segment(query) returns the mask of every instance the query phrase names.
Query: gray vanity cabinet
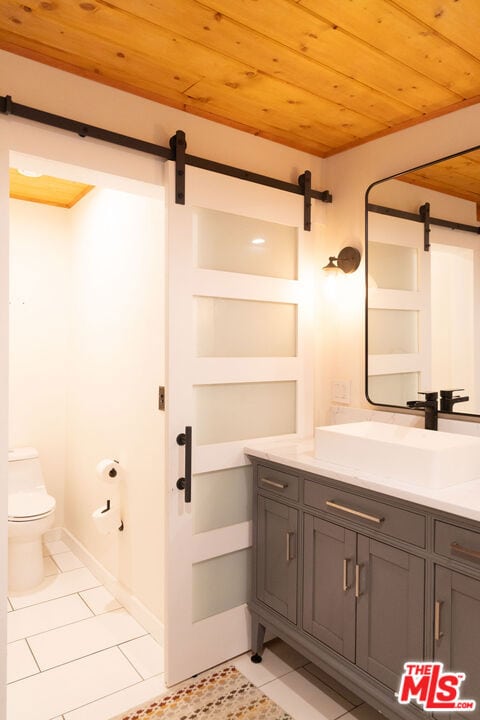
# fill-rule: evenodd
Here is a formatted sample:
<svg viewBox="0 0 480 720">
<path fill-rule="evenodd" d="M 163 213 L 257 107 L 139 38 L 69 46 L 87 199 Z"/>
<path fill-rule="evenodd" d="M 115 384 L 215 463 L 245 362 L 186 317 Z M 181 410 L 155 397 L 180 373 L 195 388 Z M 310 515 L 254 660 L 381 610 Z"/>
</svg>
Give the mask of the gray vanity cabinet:
<svg viewBox="0 0 480 720">
<path fill-rule="evenodd" d="M 303 628 L 314 637 L 353 662 L 355 661 L 355 603 L 354 580 L 356 549 L 356 534 L 340 526 L 305 513 L 304 518 L 304 561 L 303 570 L 304 582 L 303 605 Z"/>
<path fill-rule="evenodd" d="M 425 564 L 423 559 L 404 551 L 359 534 L 357 557 L 358 569 L 357 606 L 356 665 L 394 691 L 398 690 L 399 680 L 405 662 L 412 659 L 421 660 L 424 656 L 424 606 Z"/>
<path fill-rule="evenodd" d="M 297 617 L 297 543 L 298 511 L 284 504 L 262 496 L 258 496 L 257 515 L 256 593 L 258 599 L 287 619 L 295 624 Z"/>
<path fill-rule="evenodd" d="M 256 482 L 253 543 L 253 593 L 249 603 L 252 619 L 253 660 L 259 662 L 266 630 L 280 637 L 392 720 L 422 720 L 427 715 L 437 720 L 480 720 L 480 523 L 319 475 L 253 458 Z M 476 712 L 426 714 L 416 701 L 401 706 L 396 699 L 404 662 L 426 659 L 442 661 L 446 670 L 468 674 L 461 688 L 461 698 L 477 700 Z"/>
<path fill-rule="evenodd" d="M 304 519 L 304 573 L 303 628 L 317 639 L 345 657 L 387 686 L 396 691 L 404 663 L 411 658 L 422 659 L 424 654 L 424 561 L 420 558 L 327 521 L 305 514 Z"/>
<path fill-rule="evenodd" d="M 437 565 L 435 569 L 435 660 L 442 662 L 446 668 L 456 671 L 465 672 L 467 676 L 461 687 L 461 697 L 467 699 L 477 699 L 477 709 L 473 712 L 459 712 L 451 716 L 439 715 L 444 720 L 448 717 L 478 720 L 480 716 L 479 680 L 480 676 L 480 580 L 465 575 Z"/>
</svg>

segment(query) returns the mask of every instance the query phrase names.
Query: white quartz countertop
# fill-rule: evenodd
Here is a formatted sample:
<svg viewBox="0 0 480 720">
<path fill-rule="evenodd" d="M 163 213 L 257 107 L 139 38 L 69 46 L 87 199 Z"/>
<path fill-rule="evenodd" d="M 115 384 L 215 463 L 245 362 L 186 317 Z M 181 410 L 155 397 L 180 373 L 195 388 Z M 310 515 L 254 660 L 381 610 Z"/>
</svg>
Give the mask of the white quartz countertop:
<svg viewBox="0 0 480 720">
<path fill-rule="evenodd" d="M 472 481 L 439 489 L 426 488 L 400 482 L 387 477 L 380 477 L 359 472 L 352 468 L 336 465 L 314 458 L 314 438 L 308 439 L 290 442 L 284 440 L 274 441 L 252 441 L 243 449 L 246 454 L 261 459 L 282 464 L 308 473 L 320 475 L 361 488 L 366 489 L 454 514 L 464 518 L 480 521 L 480 478 Z"/>
</svg>

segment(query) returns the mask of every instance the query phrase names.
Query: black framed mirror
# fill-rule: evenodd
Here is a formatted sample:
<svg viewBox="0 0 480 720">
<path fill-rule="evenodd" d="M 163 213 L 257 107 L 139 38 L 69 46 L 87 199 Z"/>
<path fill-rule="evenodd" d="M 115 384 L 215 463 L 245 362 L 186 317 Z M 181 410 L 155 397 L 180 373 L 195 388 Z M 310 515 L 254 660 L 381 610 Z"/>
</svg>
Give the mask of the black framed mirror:
<svg viewBox="0 0 480 720">
<path fill-rule="evenodd" d="M 450 390 L 453 402 L 445 404 L 446 412 L 480 416 L 480 145 L 464 151 L 409 170 L 373 183 L 366 192 L 366 393 L 368 401 L 374 405 L 405 408 L 408 401 L 419 399 L 419 392 Z"/>
</svg>

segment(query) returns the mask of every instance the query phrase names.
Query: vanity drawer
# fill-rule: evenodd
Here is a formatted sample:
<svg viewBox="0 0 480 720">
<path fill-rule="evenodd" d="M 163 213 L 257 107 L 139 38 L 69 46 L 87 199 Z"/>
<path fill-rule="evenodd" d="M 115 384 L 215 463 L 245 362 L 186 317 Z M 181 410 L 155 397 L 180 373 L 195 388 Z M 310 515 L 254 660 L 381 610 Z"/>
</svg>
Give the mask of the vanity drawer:
<svg viewBox="0 0 480 720">
<path fill-rule="evenodd" d="M 435 520 L 434 551 L 440 555 L 463 562 L 475 567 L 480 568 L 480 533 L 443 522 Z"/>
<path fill-rule="evenodd" d="M 297 476 L 293 475 L 274 469 L 262 465 L 258 465 L 257 470 L 257 485 L 259 489 L 268 491 L 283 497 L 294 501 L 298 501 L 299 495 L 299 481 Z"/>
<path fill-rule="evenodd" d="M 374 500 L 362 497 L 344 490 L 334 488 L 306 479 L 304 489 L 304 500 L 305 504 L 333 515 L 339 518 L 351 520 L 384 534 L 407 542 L 420 547 L 425 547 L 425 539 L 426 525 L 424 516 Z"/>
</svg>

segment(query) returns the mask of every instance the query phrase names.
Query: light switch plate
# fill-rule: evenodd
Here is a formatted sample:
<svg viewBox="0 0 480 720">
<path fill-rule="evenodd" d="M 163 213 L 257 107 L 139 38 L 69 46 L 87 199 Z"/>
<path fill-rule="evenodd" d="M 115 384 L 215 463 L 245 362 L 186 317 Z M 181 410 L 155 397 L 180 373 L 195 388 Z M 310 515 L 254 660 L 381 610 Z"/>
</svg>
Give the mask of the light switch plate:
<svg viewBox="0 0 480 720">
<path fill-rule="evenodd" d="M 351 404 L 351 380 L 334 380 L 331 384 L 331 401 L 347 405 Z"/>
</svg>

